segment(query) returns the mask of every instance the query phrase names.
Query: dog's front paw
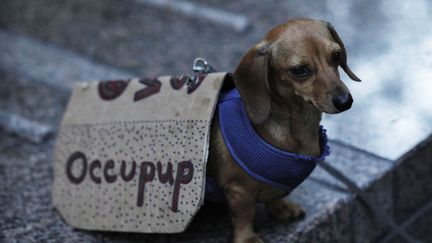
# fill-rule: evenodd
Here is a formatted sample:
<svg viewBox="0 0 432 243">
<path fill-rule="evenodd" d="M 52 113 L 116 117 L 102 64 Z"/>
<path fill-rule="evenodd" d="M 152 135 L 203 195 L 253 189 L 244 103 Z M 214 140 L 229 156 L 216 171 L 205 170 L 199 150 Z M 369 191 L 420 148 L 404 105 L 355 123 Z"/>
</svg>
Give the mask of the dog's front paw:
<svg viewBox="0 0 432 243">
<path fill-rule="evenodd" d="M 234 243 L 264 243 L 260 237 L 258 235 L 254 234 L 253 235 L 246 238 L 236 238 L 234 241 Z"/>
<path fill-rule="evenodd" d="M 298 204 L 292 203 L 282 199 L 280 199 L 267 203 L 267 209 L 270 214 L 277 219 L 283 221 L 292 221 L 304 217 L 305 213 L 301 207 Z"/>
<path fill-rule="evenodd" d="M 248 243 L 264 243 L 261 238 L 256 235 L 255 236 L 247 239 L 246 240 L 245 242 Z"/>
</svg>

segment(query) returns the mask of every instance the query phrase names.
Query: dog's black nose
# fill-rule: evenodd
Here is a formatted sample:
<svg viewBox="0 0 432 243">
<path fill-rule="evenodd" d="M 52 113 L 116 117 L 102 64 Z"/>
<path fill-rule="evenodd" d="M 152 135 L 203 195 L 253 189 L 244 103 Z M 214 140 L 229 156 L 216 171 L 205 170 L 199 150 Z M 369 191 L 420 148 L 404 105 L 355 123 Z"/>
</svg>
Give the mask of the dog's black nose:
<svg viewBox="0 0 432 243">
<path fill-rule="evenodd" d="M 337 110 L 341 112 L 347 110 L 351 108 L 353 101 L 352 97 L 350 93 L 345 93 L 336 97 L 332 99 L 333 104 Z"/>
</svg>

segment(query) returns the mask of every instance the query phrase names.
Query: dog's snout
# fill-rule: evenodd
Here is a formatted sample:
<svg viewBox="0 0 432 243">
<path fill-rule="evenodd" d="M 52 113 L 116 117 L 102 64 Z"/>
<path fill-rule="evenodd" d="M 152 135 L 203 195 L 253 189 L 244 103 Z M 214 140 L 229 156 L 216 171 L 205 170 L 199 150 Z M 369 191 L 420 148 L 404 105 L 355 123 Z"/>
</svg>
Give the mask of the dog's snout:
<svg viewBox="0 0 432 243">
<path fill-rule="evenodd" d="M 332 101 L 334 106 L 337 110 L 341 112 L 347 110 L 351 108 L 353 101 L 352 97 L 350 93 L 345 93 L 343 94 L 338 96 L 334 98 L 333 99 Z"/>
</svg>

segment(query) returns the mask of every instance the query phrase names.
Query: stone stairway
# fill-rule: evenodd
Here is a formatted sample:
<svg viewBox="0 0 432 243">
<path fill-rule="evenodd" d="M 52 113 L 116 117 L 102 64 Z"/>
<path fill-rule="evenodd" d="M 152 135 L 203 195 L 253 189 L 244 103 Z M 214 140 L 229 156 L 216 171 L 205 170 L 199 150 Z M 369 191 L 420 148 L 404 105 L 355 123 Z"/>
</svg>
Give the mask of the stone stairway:
<svg viewBox="0 0 432 243">
<path fill-rule="evenodd" d="M 227 2 L 222 0 L 205 6 L 237 14 L 246 19 L 251 27 L 239 30 L 219 24 L 215 21 L 197 18 L 177 11 L 149 5 L 144 1 L 129 1 L 108 0 L 86 1 L 82 0 L 64 1 L 42 0 L 38 1 L 6 0 L 0 8 L 0 179 L 0 242 L 15 242 L 227 242 L 231 235 L 229 219 L 224 205 L 205 204 L 186 233 L 169 235 L 112 233 L 75 230 L 63 222 L 53 207 L 51 200 L 52 167 L 51 160 L 57 129 L 74 81 L 82 81 L 168 74 L 178 74 L 190 72 L 191 61 L 197 56 L 206 57 L 217 69 L 229 71 L 233 69 L 245 51 L 275 24 L 296 15 L 280 8 L 267 15 L 270 5 L 254 1 Z M 349 176 L 400 223 L 407 222 L 406 227 L 410 233 L 426 242 L 432 240 L 425 227 L 432 219 L 431 210 L 426 210 L 432 199 L 432 153 L 431 137 L 396 161 L 375 155 L 375 151 L 365 151 L 335 139 L 330 142 L 332 153 L 327 161 Z M 304 206 L 307 215 L 304 219 L 294 222 L 278 222 L 268 216 L 262 205 L 258 205 L 257 230 L 266 242 L 374 242 L 385 237 L 389 229 L 378 223 L 363 204 L 339 182 L 318 167 L 312 175 L 289 197 Z M 192 2 L 206 5 L 205 1 L 196 0 Z M 401 242 L 396 236 L 389 242 Z M 424 212 L 426 216 L 417 214 Z"/>
</svg>

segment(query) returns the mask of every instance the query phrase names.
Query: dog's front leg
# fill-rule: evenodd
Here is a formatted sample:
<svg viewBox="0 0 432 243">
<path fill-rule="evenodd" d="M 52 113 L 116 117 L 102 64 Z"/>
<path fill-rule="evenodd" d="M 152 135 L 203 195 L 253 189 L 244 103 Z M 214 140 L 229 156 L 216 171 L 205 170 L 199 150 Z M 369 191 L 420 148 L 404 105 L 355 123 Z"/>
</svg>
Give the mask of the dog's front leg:
<svg viewBox="0 0 432 243">
<path fill-rule="evenodd" d="M 231 218 L 234 230 L 234 243 L 258 243 L 263 242 L 254 231 L 253 227 L 253 223 L 255 212 L 256 192 L 254 193 L 249 190 L 245 187 L 236 183 L 231 183 L 225 186 L 225 193 L 230 211 Z"/>
</svg>

